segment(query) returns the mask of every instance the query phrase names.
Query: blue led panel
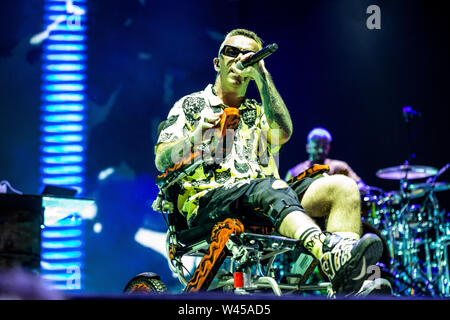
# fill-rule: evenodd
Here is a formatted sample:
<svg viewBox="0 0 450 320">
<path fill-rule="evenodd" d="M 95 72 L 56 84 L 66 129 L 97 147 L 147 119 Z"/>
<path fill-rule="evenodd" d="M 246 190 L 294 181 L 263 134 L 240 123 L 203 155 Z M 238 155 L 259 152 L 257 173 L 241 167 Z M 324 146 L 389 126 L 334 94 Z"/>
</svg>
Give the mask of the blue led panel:
<svg viewBox="0 0 450 320">
<path fill-rule="evenodd" d="M 42 190 L 46 184 L 74 189 L 78 191 L 77 197 L 83 196 L 86 130 L 86 71 L 87 55 L 86 34 L 87 0 L 44 0 L 43 26 L 50 31 L 43 43 L 42 61 L 40 163 L 40 181 Z M 41 275 L 44 280 L 50 282 L 53 288 L 64 290 L 82 290 L 84 245 L 83 236 L 83 217 L 80 211 L 90 202 L 73 199 L 57 199 L 45 198 L 44 203 L 45 210 L 44 215 L 45 222 L 42 231 Z"/>
</svg>

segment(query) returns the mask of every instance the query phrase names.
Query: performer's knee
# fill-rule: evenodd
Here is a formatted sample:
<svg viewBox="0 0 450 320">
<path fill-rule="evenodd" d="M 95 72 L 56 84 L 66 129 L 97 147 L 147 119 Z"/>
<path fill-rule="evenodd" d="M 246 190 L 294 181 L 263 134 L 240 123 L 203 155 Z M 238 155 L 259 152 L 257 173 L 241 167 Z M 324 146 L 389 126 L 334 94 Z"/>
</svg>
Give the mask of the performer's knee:
<svg viewBox="0 0 450 320">
<path fill-rule="evenodd" d="M 278 229 L 284 218 L 290 213 L 294 211 L 304 211 L 299 201 L 296 193 L 283 180 L 267 179 L 268 180 L 263 180 L 259 183 L 251 190 L 251 194 L 249 196 L 249 200 L 253 205 L 262 209 L 264 214 L 270 219 L 276 229 Z"/>
<path fill-rule="evenodd" d="M 324 191 L 329 195 L 336 196 L 348 196 L 355 195 L 359 197 L 359 190 L 356 182 L 352 179 L 344 175 L 340 174 L 328 176 L 320 179 L 320 182 Z"/>
</svg>

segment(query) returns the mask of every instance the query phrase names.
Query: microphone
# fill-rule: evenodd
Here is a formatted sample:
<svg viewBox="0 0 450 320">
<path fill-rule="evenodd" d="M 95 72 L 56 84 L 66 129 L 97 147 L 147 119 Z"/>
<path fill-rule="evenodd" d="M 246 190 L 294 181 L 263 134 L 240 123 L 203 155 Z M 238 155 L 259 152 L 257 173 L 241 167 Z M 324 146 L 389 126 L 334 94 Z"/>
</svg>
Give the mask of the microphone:
<svg viewBox="0 0 450 320">
<path fill-rule="evenodd" d="M 439 170 L 435 176 L 431 177 L 428 179 L 427 179 L 426 183 L 428 183 L 428 184 L 433 182 L 433 184 L 437 177 L 438 177 L 447 171 L 450 167 L 450 163 L 447 163 L 446 165 Z"/>
<path fill-rule="evenodd" d="M 236 65 L 237 68 L 241 70 L 249 66 L 254 64 L 268 56 L 275 52 L 278 48 L 278 45 L 275 43 L 269 45 L 257 52 L 244 62 L 239 61 Z"/>
<path fill-rule="evenodd" d="M 406 122 L 408 122 L 408 120 L 413 118 L 414 117 L 420 117 L 421 115 L 421 113 L 412 109 L 410 106 L 406 106 L 402 108 L 402 112 Z"/>
</svg>

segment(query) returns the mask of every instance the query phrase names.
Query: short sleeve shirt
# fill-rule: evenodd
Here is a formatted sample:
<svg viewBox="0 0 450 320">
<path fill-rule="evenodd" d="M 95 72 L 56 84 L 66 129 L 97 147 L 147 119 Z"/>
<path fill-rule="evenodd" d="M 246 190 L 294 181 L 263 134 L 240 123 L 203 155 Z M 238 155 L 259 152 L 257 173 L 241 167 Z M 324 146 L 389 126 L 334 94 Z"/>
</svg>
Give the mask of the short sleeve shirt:
<svg viewBox="0 0 450 320">
<path fill-rule="evenodd" d="M 187 218 L 188 224 L 197 213 L 200 198 L 211 189 L 219 187 L 229 187 L 239 183 L 245 183 L 254 178 L 274 177 L 279 179 L 278 169 L 273 155 L 278 152 L 277 147 L 273 147 L 267 142 L 266 135 L 269 127 L 261 104 L 253 99 L 245 99 L 239 108 L 239 122 L 234 132 L 233 141 L 229 150 L 218 163 L 201 165 L 190 175 L 183 178 L 181 182 L 182 190 L 178 198 L 178 209 Z M 160 133 L 155 150 L 155 152 L 159 144 L 176 141 L 188 137 L 205 115 L 214 112 L 218 112 L 227 107 L 214 92 L 211 83 L 204 90 L 186 96 L 177 101 L 169 112 L 168 117 Z M 201 145 L 197 146 L 202 149 L 208 149 L 207 145 Z"/>
</svg>

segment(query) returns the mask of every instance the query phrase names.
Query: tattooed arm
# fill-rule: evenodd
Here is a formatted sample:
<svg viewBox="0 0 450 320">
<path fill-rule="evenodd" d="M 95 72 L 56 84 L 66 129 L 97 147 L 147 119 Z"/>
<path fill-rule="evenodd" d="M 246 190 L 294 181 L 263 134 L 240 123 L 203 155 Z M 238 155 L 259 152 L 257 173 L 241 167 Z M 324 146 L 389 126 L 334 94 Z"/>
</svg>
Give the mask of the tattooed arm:
<svg viewBox="0 0 450 320">
<path fill-rule="evenodd" d="M 202 119 L 195 129 L 182 138 L 175 141 L 162 143 L 158 144 L 155 149 L 155 164 L 158 170 L 162 172 L 180 162 L 189 155 L 193 147 L 204 142 L 208 142 L 208 139 L 205 140 L 204 134 L 206 130 L 214 128 L 220 120 L 221 113 L 210 114 Z"/>
<path fill-rule="evenodd" d="M 155 163 L 156 167 L 160 172 L 164 172 L 166 169 L 174 166 L 176 162 L 181 160 L 186 153 L 189 154 L 191 147 L 191 141 L 189 137 L 172 142 L 162 143 L 157 146 L 155 150 Z"/>
<path fill-rule="evenodd" d="M 273 145 L 281 145 L 287 142 L 292 135 L 293 127 L 291 118 L 284 102 L 275 86 L 271 76 L 265 67 L 263 59 L 259 63 L 241 70 L 234 69 L 234 71 L 244 77 L 250 77 L 255 81 L 261 96 L 264 112 L 268 122 L 270 129 L 267 133 L 267 140 Z M 242 57 L 242 61 L 244 61 L 252 55 L 250 53 Z"/>
<path fill-rule="evenodd" d="M 265 113 L 269 126 L 271 129 L 268 133 L 267 139 L 271 144 L 278 145 L 286 143 L 291 137 L 293 129 L 292 121 L 287 108 L 284 102 L 276 88 L 268 71 L 263 67 L 259 77 L 255 80 L 260 93 Z"/>
</svg>

